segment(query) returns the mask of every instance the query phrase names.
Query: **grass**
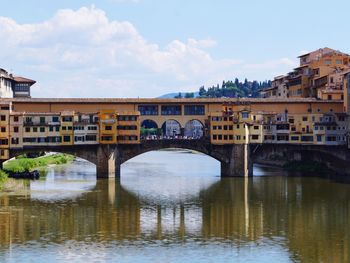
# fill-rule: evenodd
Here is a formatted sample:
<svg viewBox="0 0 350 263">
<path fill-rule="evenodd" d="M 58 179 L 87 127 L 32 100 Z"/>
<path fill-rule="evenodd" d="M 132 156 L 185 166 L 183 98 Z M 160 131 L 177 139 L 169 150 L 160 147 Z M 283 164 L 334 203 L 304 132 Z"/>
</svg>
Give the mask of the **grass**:
<svg viewBox="0 0 350 263">
<path fill-rule="evenodd" d="M 20 156 L 3 164 L 4 170 L 14 172 L 24 172 L 31 171 L 37 168 L 42 168 L 52 164 L 63 164 L 68 163 L 74 160 L 75 157 L 71 155 L 65 154 L 54 154 L 36 158 L 27 158 L 23 156 Z"/>
<path fill-rule="evenodd" d="M 5 182 L 7 181 L 8 177 L 7 173 L 2 170 L 0 170 L 0 190 L 1 190 Z"/>
</svg>

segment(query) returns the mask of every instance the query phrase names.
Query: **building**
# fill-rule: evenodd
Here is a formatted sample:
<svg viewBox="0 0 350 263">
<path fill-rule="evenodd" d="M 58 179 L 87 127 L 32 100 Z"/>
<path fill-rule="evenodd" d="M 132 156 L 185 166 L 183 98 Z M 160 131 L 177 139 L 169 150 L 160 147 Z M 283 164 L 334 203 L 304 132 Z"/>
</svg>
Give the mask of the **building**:
<svg viewBox="0 0 350 263">
<path fill-rule="evenodd" d="M 284 76 L 279 76 L 274 79 L 270 88 L 261 91 L 261 97 L 268 98 L 316 98 L 322 100 L 343 100 L 344 98 L 342 93 L 343 89 L 343 81 L 344 73 L 350 69 L 350 56 L 347 54 L 325 47 L 309 53 L 299 56 L 300 62 L 299 66 Z"/>
<path fill-rule="evenodd" d="M 0 69 L 0 98 L 10 98 L 15 97 L 30 98 L 31 96 L 30 90 L 32 85 L 36 83 L 36 81 L 26 78 L 18 76 L 14 76 L 10 74 L 5 70 L 1 68 Z"/>
</svg>

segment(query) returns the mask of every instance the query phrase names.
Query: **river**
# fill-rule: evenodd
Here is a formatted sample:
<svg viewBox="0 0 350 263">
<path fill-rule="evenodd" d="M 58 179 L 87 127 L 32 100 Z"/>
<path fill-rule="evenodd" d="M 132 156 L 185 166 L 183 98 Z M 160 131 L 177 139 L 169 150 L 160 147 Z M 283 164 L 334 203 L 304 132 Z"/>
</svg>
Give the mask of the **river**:
<svg viewBox="0 0 350 263">
<path fill-rule="evenodd" d="M 0 193 L 0 262 L 186 262 L 350 262 L 350 185 L 316 177 L 287 176 L 282 170 L 263 167 L 254 167 L 255 177 L 247 179 L 241 178 L 220 178 L 220 163 L 207 156 L 186 151 L 158 151 L 141 155 L 123 164 L 121 178 L 113 180 L 96 180 L 94 165 L 79 159 L 70 164 L 48 168 L 46 178 L 36 181 L 17 181 L 18 186 L 15 192 Z"/>
</svg>

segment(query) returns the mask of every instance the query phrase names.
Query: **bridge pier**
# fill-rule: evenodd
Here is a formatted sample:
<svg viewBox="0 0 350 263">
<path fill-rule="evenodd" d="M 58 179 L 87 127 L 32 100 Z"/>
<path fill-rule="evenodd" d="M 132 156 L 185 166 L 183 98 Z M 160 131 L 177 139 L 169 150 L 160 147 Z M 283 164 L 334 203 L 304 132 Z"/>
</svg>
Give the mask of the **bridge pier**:
<svg viewBox="0 0 350 263">
<path fill-rule="evenodd" d="M 237 145 L 232 145 L 229 149 L 227 154 L 228 160 L 224 161 L 221 161 L 221 177 L 247 177 L 253 175 L 253 164 L 250 157 L 250 148 L 248 144 L 235 144 Z"/>
<path fill-rule="evenodd" d="M 97 178 L 111 178 L 120 177 L 120 168 L 121 162 L 120 153 L 117 146 L 113 145 L 100 145 L 97 149 L 97 155 L 96 170 Z"/>
</svg>

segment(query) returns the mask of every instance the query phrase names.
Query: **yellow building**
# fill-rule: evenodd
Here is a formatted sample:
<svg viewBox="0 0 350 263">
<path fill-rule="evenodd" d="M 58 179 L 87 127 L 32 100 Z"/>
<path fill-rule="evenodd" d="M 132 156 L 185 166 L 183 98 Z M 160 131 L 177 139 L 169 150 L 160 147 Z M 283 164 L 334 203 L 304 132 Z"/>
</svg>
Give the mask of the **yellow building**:
<svg viewBox="0 0 350 263">
<path fill-rule="evenodd" d="M 136 144 L 140 143 L 140 113 L 138 112 L 124 112 L 120 113 L 117 113 L 117 143 L 120 144 Z"/>
<path fill-rule="evenodd" d="M 10 134 L 9 138 L 10 142 L 10 148 L 22 148 L 23 146 L 23 113 L 13 112 L 12 112 L 10 116 Z"/>
<path fill-rule="evenodd" d="M 210 133 L 210 139 L 212 144 L 231 144 L 235 142 L 234 135 L 233 127 L 234 125 L 233 120 L 233 116 L 226 112 L 212 112 L 214 113 L 210 113 L 209 117 Z"/>
<path fill-rule="evenodd" d="M 74 111 L 62 111 L 61 114 L 60 118 L 61 124 L 60 128 L 61 142 L 62 145 L 73 145 L 74 143 L 74 133 L 73 129 L 74 115 L 75 114 Z"/>
<path fill-rule="evenodd" d="M 116 144 L 117 142 L 117 124 L 116 126 L 117 120 L 117 115 L 115 111 L 116 110 L 109 110 L 105 109 L 107 110 L 101 110 L 99 113 L 99 121 L 100 139 L 100 143 L 103 144 Z"/>
<path fill-rule="evenodd" d="M 0 160 L 7 159 L 9 158 L 9 148 L 10 144 L 9 139 L 10 129 L 9 122 L 9 118 L 11 111 L 11 103 L 0 103 Z"/>
</svg>

